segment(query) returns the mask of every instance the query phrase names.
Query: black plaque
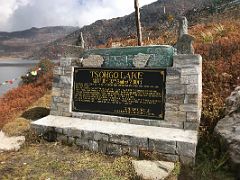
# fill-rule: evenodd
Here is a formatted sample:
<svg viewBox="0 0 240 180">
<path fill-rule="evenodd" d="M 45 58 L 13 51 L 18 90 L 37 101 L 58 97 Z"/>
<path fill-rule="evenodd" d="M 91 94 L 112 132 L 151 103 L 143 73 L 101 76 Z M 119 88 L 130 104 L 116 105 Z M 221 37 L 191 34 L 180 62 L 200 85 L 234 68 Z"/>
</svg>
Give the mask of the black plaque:
<svg viewBox="0 0 240 180">
<path fill-rule="evenodd" d="M 132 70 L 120 69 L 94 69 L 74 68 L 73 95 L 72 112 L 82 112 L 95 113 L 133 117 L 157 119 L 164 119 L 165 90 L 166 71 L 163 69 L 136 69 Z"/>
</svg>

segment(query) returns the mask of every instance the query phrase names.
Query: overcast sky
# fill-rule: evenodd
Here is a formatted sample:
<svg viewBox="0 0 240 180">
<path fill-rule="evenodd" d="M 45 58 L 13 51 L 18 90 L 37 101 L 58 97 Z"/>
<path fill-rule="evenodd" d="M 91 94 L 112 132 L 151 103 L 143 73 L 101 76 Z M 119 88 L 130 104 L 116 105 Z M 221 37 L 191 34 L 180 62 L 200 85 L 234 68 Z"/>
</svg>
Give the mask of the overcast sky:
<svg viewBox="0 0 240 180">
<path fill-rule="evenodd" d="M 11 31 L 22 30 L 27 29 L 33 27 L 42 27 L 47 26 L 66 25 L 77 26 L 81 27 L 84 25 L 90 24 L 100 19 L 109 19 L 115 17 L 119 17 L 130 13 L 134 11 L 134 0 L 0 0 L 0 31 Z M 151 3 L 158 0 L 138 0 L 141 6 Z"/>
</svg>

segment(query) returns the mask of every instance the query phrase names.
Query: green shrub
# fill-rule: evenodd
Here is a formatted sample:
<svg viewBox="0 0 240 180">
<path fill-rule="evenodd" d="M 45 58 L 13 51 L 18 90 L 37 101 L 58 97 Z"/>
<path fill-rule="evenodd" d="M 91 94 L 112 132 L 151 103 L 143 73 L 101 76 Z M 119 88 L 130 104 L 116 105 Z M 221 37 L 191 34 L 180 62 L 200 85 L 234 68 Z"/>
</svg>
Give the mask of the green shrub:
<svg viewBox="0 0 240 180">
<path fill-rule="evenodd" d="M 27 74 L 27 75 L 20 77 L 22 78 L 22 82 L 23 84 L 27 84 L 36 82 L 39 78 L 40 77 L 45 74 L 52 71 L 53 67 L 54 67 L 54 63 L 47 59 L 43 60 L 41 60 L 35 67 L 31 68 Z"/>
</svg>

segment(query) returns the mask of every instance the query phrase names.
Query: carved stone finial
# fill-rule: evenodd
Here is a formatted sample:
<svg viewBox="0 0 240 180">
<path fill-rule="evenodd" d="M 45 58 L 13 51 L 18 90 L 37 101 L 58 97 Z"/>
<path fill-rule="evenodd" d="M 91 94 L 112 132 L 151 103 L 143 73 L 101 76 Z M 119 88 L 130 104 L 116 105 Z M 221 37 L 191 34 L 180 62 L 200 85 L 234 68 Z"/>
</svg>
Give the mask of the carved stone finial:
<svg viewBox="0 0 240 180">
<path fill-rule="evenodd" d="M 189 35 L 188 34 L 188 22 L 186 17 L 182 16 L 178 18 L 179 23 L 178 36 L 178 41 L 176 45 L 178 55 L 179 54 L 194 54 L 193 41 L 196 39 L 193 36 Z"/>
<path fill-rule="evenodd" d="M 184 16 L 180 16 L 182 17 L 178 17 L 179 24 L 178 39 L 182 39 L 181 38 L 184 34 L 188 34 L 188 22 L 186 17 Z"/>
<path fill-rule="evenodd" d="M 178 41 L 176 47 L 177 45 L 177 54 L 194 54 L 194 50 L 193 45 L 192 46 L 194 39 L 195 41 L 195 37 L 192 36 L 187 34 L 183 34 L 181 38 Z"/>
</svg>

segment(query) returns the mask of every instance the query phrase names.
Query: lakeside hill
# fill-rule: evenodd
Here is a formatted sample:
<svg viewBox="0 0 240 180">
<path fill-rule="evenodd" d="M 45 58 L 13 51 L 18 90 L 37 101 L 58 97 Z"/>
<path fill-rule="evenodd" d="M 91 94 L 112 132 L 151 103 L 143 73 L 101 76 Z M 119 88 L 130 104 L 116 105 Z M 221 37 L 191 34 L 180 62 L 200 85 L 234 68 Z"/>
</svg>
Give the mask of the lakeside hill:
<svg viewBox="0 0 240 180">
<path fill-rule="evenodd" d="M 49 27 L 37 28 L 33 27 L 30 29 L 22 31 L 10 32 L 0 32 L 0 57 L 14 57 L 25 58 L 32 54 L 35 51 L 37 51 L 46 46 L 50 43 L 60 38 L 62 38 L 80 28 L 76 27 L 66 26 L 55 26 L 53 27 Z"/>
</svg>

